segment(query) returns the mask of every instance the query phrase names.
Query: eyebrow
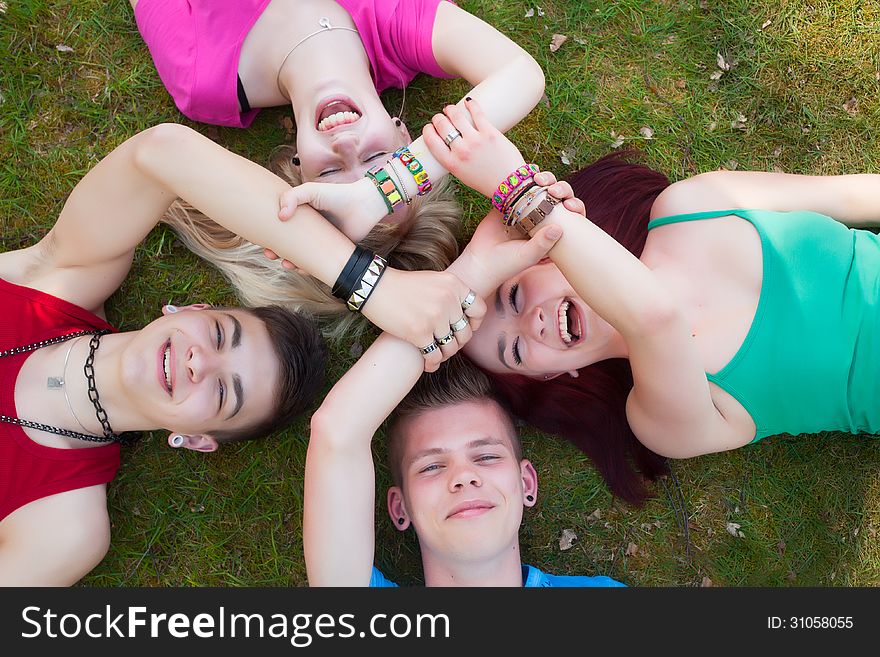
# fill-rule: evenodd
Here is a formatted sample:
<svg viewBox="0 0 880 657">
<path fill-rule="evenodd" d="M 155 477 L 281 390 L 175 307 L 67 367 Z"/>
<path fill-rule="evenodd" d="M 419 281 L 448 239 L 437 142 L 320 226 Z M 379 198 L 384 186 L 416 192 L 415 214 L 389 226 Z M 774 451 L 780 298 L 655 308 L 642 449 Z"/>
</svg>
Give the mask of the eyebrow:
<svg viewBox="0 0 880 657">
<path fill-rule="evenodd" d="M 495 300 L 494 304 L 497 313 L 503 318 L 505 317 L 505 311 L 503 302 L 501 298 L 501 285 L 496 290 L 495 296 Z"/>
<path fill-rule="evenodd" d="M 476 439 L 466 444 L 466 449 L 474 449 L 487 446 L 504 445 L 504 441 L 497 438 L 485 437 L 487 438 Z M 429 456 L 435 456 L 450 452 L 447 448 L 439 447 L 422 450 L 419 452 L 410 460 L 410 464 Z"/>
<path fill-rule="evenodd" d="M 236 374 L 233 377 L 233 388 L 235 392 L 236 400 L 235 406 L 233 411 L 226 419 L 228 420 L 232 418 L 239 412 L 243 405 L 244 398 L 243 387 L 240 376 Z M 240 321 L 233 315 L 228 313 L 223 313 L 230 318 L 233 324 L 233 332 L 231 344 L 232 349 L 239 347 L 241 343 L 242 328 Z"/>
</svg>

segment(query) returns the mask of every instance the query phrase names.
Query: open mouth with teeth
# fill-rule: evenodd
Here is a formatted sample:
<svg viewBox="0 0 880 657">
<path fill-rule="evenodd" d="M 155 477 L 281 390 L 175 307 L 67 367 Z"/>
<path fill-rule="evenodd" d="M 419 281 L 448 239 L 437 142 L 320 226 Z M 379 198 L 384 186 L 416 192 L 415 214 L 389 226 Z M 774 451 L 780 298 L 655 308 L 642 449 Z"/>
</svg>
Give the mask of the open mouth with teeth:
<svg viewBox="0 0 880 657">
<path fill-rule="evenodd" d="M 558 325 L 560 337 L 566 346 L 572 346 L 581 340 L 583 336 L 583 320 L 574 303 L 569 299 L 564 299 L 558 309 Z"/>
<path fill-rule="evenodd" d="M 164 381 L 167 392 L 170 394 L 172 393 L 171 360 L 171 342 L 170 339 L 164 344 L 163 351 L 162 357 L 163 359 L 163 365 Z"/>
<path fill-rule="evenodd" d="M 326 132 L 343 125 L 348 125 L 356 122 L 361 117 L 361 113 L 354 103 L 347 99 L 336 98 L 330 100 L 318 108 L 316 120 L 316 129 L 320 132 Z"/>
</svg>

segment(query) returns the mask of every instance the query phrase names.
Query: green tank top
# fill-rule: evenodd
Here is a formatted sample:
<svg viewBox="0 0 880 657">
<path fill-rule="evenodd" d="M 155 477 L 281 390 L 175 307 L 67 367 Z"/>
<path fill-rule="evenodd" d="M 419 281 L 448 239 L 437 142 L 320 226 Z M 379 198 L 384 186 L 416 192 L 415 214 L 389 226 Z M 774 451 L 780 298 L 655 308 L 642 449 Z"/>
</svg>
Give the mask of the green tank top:
<svg viewBox="0 0 880 657">
<path fill-rule="evenodd" d="M 648 229 L 674 223 L 734 215 L 752 223 L 760 236 L 763 264 L 762 286 L 755 316 L 744 341 L 732 359 L 717 373 L 706 377 L 733 396 L 749 413 L 757 426 L 754 442 L 770 435 L 812 433 L 835 430 L 857 433 L 880 433 L 880 327 L 878 323 L 880 288 L 880 238 L 869 231 L 849 228 L 827 216 L 812 212 L 775 212 L 759 210 L 726 210 L 670 216 L 650 221 Z"/>
</svg>

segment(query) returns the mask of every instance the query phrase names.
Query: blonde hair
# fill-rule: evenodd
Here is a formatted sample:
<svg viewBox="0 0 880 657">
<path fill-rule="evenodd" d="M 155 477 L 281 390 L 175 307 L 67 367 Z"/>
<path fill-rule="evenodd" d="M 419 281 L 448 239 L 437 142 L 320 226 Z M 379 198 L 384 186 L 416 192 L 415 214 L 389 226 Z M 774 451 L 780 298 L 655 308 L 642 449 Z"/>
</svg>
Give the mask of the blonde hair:
<svg viewBox="0 0 880 657">
<path fill-rule="evenodd" d="M 362 331 L 367 324 L 361 314 L 349 312 L 343 303 L 332 295 L 328 286 L 307 274 L 282 268 L 278 262 L 270 260 L 263 255 L 263 247 L 254 244 L 227 230 L 181 200 L 176 200 L 163 218 L 192 252 L 216 266 L 234 288 L 243 305 L 252 307 L 278 305 L 311 315 L 322 323 L 325 335 L 333 340 Z M 385 257 L 391 267 L 408 271 L 445 269 L 458 255 L 457 235 L 462 211 L 455 199 L 453 187 L 448 177 L 435 185 L 431 194 L 413 199 L 409 220 L 403 224 L 379 224 L 358 244 Z M 293 186 L 302 181 L 291 161 L 296 152 L 292 145 L 277 147 L 271 158 L 269 169 Z"/>
</svg>

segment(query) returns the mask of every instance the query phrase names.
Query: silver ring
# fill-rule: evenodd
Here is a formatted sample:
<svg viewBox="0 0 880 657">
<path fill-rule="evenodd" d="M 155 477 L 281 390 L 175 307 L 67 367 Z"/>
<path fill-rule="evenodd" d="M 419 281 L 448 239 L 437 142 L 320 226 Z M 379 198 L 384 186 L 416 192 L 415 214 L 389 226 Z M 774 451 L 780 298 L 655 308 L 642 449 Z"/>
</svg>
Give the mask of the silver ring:
<svg viewBox="0 0 880 657">
<path fill-rule="evenodd" d="M 476 299 L 476 294 L 473 290 L 469 290 L 469 292 L 461 303 L 462 310 L 466 310 L 471 307 Z"/>
<path fill-rule="evenodd" d="M 453 129 L 453 131 L 449 133 L 444 137 L 444 141 L 447 147 L 451 147 L 451 143 L 456 139 L 462 136 L 460 132 L 456 129 Z"/>
<path fill-rule="evenodd" d="M 453 332 L 458 332 L 462 330 L 470 324 L 466 316 L 463 315 L 461 318 L 449 326 Z"/>
<path fill-rule="evenodd" d="M 439 349 L 439 347 L 436 341 L 435 341 L 426 346 L 419 349 L 422 355 L 427 355 Z"/>
<path fill-rule="evenodd" d="M 444 346 L 448 344 L 453 341 L 454 337 L 454 332 L 450 331 L 447 335 L 436 339 L 436 343 L 441 346 Z"/>
</svg>

